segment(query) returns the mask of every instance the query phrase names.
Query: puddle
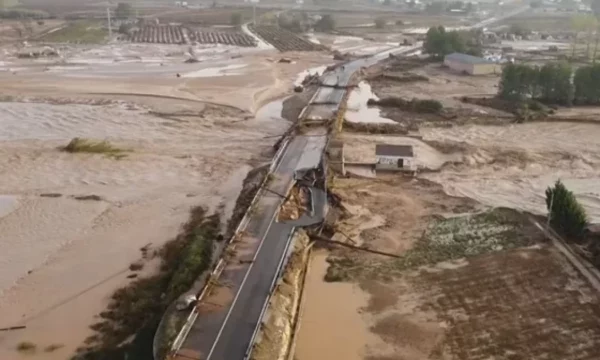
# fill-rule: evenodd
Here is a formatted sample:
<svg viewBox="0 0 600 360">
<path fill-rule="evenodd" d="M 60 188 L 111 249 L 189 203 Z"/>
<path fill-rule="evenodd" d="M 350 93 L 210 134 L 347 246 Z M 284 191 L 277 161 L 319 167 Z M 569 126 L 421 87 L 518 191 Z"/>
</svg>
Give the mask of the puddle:
<svg viewBox="0 0 600 360">
<path fill-rule="evenodd" d="M 18 205 L 18 201 L 17 197 L 13 196 L 5 195 L 0 195 L 0 218 L 4 217 L 12 212 L 17 209 Z"/>
<path fill-rule="evenodd" d="M 221 67 L 215 67 L 207 68 L 192 72 L 187 73 L 181 76 L 187 78 L 217 77 L 218 76 L 229 76 L 240 75 L 245 72 L 233 71 L 229 70 L 235 70 L 243 68 L 247 66 L 247 64 L 231 64 Z"/>
<path fill-rule="evenodd" d="M 347 102 L 348 106 L 345 116 L 345 120 L 352 122 L 375 123 L 388 123 L 395 124 L 395 121 L 382 117 L 380 113 L 380 109 L 376 107 L 367 107 L 367 101 L 372 98 L 379 100 L 378 97 L 372 92 L 371 87 L 367 82 L 362 81 L 358 85 L 350 94 Z"/>
<path fill-rule="evenodd" d="M 323 74 L 327 67 L 326 65 L 322 65 L 324 66 L 313 67 L 315 68 L 310 68 L 299 73 L 294 83 L 294 86 L 298 86 L 302 85 L 302 81 L 303 81 L 305 77 L 311 74 L 317 74 L 320 76 Z"/>
</svg>

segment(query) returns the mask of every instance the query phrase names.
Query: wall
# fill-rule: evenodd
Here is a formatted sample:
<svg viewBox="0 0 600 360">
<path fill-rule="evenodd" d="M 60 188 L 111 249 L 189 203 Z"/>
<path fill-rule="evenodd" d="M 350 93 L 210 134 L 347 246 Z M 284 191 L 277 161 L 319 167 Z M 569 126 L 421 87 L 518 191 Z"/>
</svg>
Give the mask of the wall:
<svg viewBox="0 0 600 360">
<path fill-rule="evenodd" d="M 455 71 L 461 72 L 465 72 L 465 71 L 470 74 L 473 74 L 473 66 L 472 64 L 464 63 L 458 61 L 454 61 L 449 59 L 444 59 L 444 64 L 450 68 Z"/>
<path fill-rule="evenodd" d="M 500 65 L 496 64 L 478 64 L 473 67 L 473 75 L 495 74 L 497 74 L 501 73 L 501 69 Z"/>
<path fill-rule="evenodd" d="M 376 169 L 394 170 L 395 169 L 412 169 L 414 164 L 414 159 L 411 157 L 389 156 L 376 156 Z M 398 168 L 398 160 L 403 158 L 404 164 L 402 168 Z"/>
</svg>

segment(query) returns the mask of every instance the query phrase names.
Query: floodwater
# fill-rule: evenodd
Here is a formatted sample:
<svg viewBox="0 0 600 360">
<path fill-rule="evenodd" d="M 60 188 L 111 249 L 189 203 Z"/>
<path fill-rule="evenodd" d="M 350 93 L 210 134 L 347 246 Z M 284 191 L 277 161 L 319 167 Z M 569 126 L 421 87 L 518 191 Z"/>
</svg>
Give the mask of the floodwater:
<svg viewBox="0 0 600 360">
<path fill-rule="evenodd" d="M 381 110 L 377 107 L 371 107 L 367 106 L 367 101 L 370 99 L 379 99 L 372 91 L 370 84 L 362 80 L 358 85 L 358 87 L 352 90 L 349 96 L 347 104 L 347 110 L 345 116 L 345 120 L 352 122 L 375 123 L 389 123 L 394 124 L 396 123 L 392 120 L 381 116 Z"/>
<path fill-rule="evenodd" d="M 447 128 L 425 128 L 421 129 L 425 139 L 443 142 L 461 143 L 468 148 L 462 151 L 461 165 L 446 166 L 440 173 L 423 174 L 427 178 L 443 185 L 446 192 L 451 195 L 468 197 L 490 206 L 503 206 L 532 212 L 538 214 L 546 214 L 545 189 L 559 179 L 575 194 L 586 210 L 591 222 L 600 222 L 600 141 L 600 126 L 594 124 L 574 123 L 551 123 L 535 122 L 509 126 L 488 126 L 476 125 Z"/>
<path fill-rule="evenodd" d="M 182 77 L 187 78 L 199 78 L 208 77 L 227 76 L 242 75 L 245 73 L 242 71 L 231 71 L 241 69 L 247 66 L 247 64 L 230 64 L 225 66 L 219 67 L 215 67 L 207 68 L 187 73 L 182 75 Z"/>
<path fill-rule="evenodd" d="M 360 312 L 361 308 L 367 305 L 369 296 L 355 284 L 338 282 L 328 283 L 323 280 L 328 265 L 326 261 L 327 253 L 323 251 L 314 251 L 312 257 L 310 268 L 304 286 L 304 303 L 295 352 L 295 360 L 329 360 L 333 359 L 356 360 L 363 360 L 367 344 L 377 342 L 377 337 L 369 331 Z"/>
<path fill-rule="evenodd" d="M 4 217 L 12 212 L 16 209 L 18 205 L 18 201 L 17 197 L 13 196 L 4 195 L 0 195 L 0 218 Z"/>
</svg>

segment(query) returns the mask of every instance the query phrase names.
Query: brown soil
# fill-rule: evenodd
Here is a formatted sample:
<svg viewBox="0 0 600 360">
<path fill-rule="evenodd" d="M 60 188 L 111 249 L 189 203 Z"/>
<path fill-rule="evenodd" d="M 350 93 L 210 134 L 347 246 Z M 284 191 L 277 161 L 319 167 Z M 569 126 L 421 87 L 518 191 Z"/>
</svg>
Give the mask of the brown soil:
<svg viewBox="0 0 600 360">
<path fill-rule="evenodd" d="M 407 128 L 414 129 L 423 126 L 448 126 L 472 123 L 491 125 L 499 125 L 509 123 L 515 118 L 511 113 L 491 108 L 477 102 L 466 103 L 460 100 L 464 97 L 480 97 L 484 95 L 490 97 L 497 93 L 498 76 L 467 76 L 450 71 L 435 63 L 428 64 L 426 60 L 411 60 L 399 59 L 390 61 L 384 66 L 368 76 L 373 91 L 379 98 L 398 97 L 406 99 L 434 99 L 440 101 L 444 107 L 443 114 L 429 114 L 415 113 L 396 108 L 382 108 L 382 116 L 394 120 Z M 428 79 L 428 81 L 411 81 L 417 79 Z M 411 69 L 410 76 L 405 72 Z"/>
<path fill-rule="evenodd" d="M 393 178 L 372 180 L 336 179 L 332 191 L 341 197 L 346 213 L 335 229 L 374 248 L 394 248 L 405 256 L 396 260 L 335 249 L 330 260 L 338 269 L 347 269 L 346 283 L 333 283 L 326 285 L 310 276 L 307 285 L 307 306 L 299 340 L 298 359 L 326 359 L 339 354 L 310 352 L 308 347 L 317 345 L 308 341 L 332 332 L 353 339 L 351 359 L 386 360 L 396 359 L 415 360 L 549 359 L 596 359 L 600 354 L 600 329 L 595 325 L 600 319 L 600 301 L 593 289 L 554 247 L 540 242 L 544 237 L 521 214 L 507 209 L 470 217 L 445 220 L 439 215 L 474 211 L 474 202 L 446 196 L 439 186 L 424 181 Z M 329 318 L 320 321 L 314 317 L 328 306 L 324 296 L 341 298 L 355 307 L 340 306 L 331 316 L 360 317 L 361 326 L 354 322 L 336 326 L 327 325 Z M 446 245 L 453 242 L 467 241 L 470 246 L 482 240 L 492 245 L 483 253 L 474 248 L 472 256 L 467 249 L 466 258 L 457 258 Z M 423 239 L 429 239 L 429 249 L 422 252 Z M 318 287 L 338 294 L 313 292 Z M 384 217 L 383 226 L 374 224 L 377 217 Z M 450 239 L 444 231 L 452 232 Z M 366 294 L 367 301 L 360 300 Z"/>
<path fill-rule="evenodd" d="M 343 199 L 343 206 L 346 211 L 346 216 L 336 226 L 338 231 L 345 234 L 357 243 L 367 245 L 371 248 L 383 251 L 401 253 L 411 247 L 424 231 L 431 215 L 442 213 L 463 213 L 474 209 L 475 203 L 467 199 L 447 197 L 440 187 L 425 180 L 388 176 L 375 179 L 348 179 L 336 178 L 331 192 Z M 343 240 L 346 236 L 340 235 L 339 240 Z"/>
</svg>

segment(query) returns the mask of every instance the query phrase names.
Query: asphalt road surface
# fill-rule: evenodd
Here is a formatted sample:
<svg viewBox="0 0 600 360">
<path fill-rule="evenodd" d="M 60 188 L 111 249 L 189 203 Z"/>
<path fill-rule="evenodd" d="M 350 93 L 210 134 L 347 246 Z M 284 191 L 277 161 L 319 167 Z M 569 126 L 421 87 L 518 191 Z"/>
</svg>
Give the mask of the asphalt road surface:
<svg viewBox="0 0 600 360">
<path fill-rule="evenodd" d="M 290 237 L 294 230 L 294 223 L 278 223 L 275 218 L 282 201 L 281 197 L 275 193 L 286 194 L 294 183 L 294 173 L 319 162 L 326 144 L 326 137 L 322 134 L 317 135 L 318 140 L 311 138 L 314 134 L 294 136 L 287 146 L 273 173 L 274 177 L 268 188 L 274 192 L 267 192 L 259 199 L 246 227 L 242 248 L 247 257 L 237 264 L 227 264 L 218 281 L 226 285 L 231 291 L 232 296 L 221 299 L 218 308 L 210 304 L 211 298 L 205 299 L 199 306 L 199 315 L 183 344 L 180 353 L 185 353 L 187 358 L 193 358 L 205 360 L 241 360 L 246 357 L 264 306 L 279 275 L 278 271 L 288 249 Z M 341 102 L 352 75 L 362 67 L 368 67 L 386 58 L 390 53 L 401 54 L 419 50 L 420 45 L 391 49 L 368 58 L 359 59 L 346 64 L 335 71 L 325 75 L 325 79 L 335 76 L 336 88 L 322 87 L 314 97 L 321 104 L 312 106 L 320 111 L 320 115 L 325 119 L 333 114 Z M 486 26 L 525 11 L 529 7 L 524 7 L 505 15 L 476 24 L 473 28 Z M 317 207 L 322 205 L 323 196 L 319 196 Z M 313 223 L 318 220 L 313 218 L 302 222 Z M 306 114 L 311 114 L 311 104 Z"/>
</svg>

